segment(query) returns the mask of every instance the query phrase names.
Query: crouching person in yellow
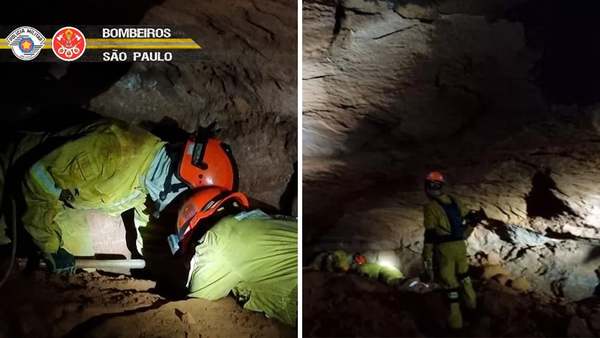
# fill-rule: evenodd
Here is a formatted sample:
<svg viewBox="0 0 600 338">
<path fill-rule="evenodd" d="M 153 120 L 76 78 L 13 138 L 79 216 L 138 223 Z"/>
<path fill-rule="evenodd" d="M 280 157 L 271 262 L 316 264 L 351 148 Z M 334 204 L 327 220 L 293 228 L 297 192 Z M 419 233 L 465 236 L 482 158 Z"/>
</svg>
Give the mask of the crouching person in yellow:
<svg viewBox="0 0 600 338">
<path fill-rule="evenodd" d="M 145 204 L 148 196 L 154 204 L 151 208 L 151 212 L 160 212 L 179 194 L 190 188 L 213 184 L 234 189 L 237 176 L 229 148 L 218 140 L 207 135 L 193 134 L 185 143 L 168 144 L 149 132 L 139 127 L 115 120 L 102 120 L 85 126 L 77 126 L 53 135 L 48 134 L 40 135 L 27 134 L 0 155 L 0 192 L 5 192 L 4 185 L 17 180 L 22 192 L 10 190 L 14 197 L 21 196 L 23 201 L 22 224 L 43 254 L 51 271 L 58 273 L 72 273 L 75 268 L 75 256 L 89 256 L 95 254 L 86 215 L 92 210 L 115 216 L 134 208 L 137 234 L 137 249 L 143 254 L 139 228 L 146 226 L 149 220 L 149 213 Z M 16 179 L 4 177 L 10 166 L 37 152 L 42 153 L 33 160 L 28 160 L 25 174 Z M 4 233 L 5 225 L 4 217 L 0 217 L 0 243 L 8 242 Z"/>
<path fill-rule="evenodd" d="M 75 266 L 74 256 L 89 256 L 94 254 L 86 217 L 88 210 L 96 210 L 115 216 L 128 209 L 135 208 L 140 213 L 144 208 L 147 192 L 143 179 L 157 155 L 166 144 L 145 130 L 119 122 L 108 120 L 77 128 L 70 132 L 66 142 L 46 154 L 29 168 L 22 183 L 22 193 L 25 204 L 25 208 L 22 219 L 23 225 L 43 254 L 51 271 L 61 273 L 73 273 Z"/>
<path fill-rule="evenodd" d="M 400 270 L 394 267 L 381 265 L 375 262 L 369 262 L 365 256 L 359 253 L 355 253 L 351 254 L 343 250 L 336 250 L 334 251 L 328 251 L 319 253 L 313 260 L 309 268 L 317 270 L 332 272 L 351 272 L 373 280 L 378 280 L 388 285 L 393 286 L 399 285 L 404 280 L 404 276 Z"/>
<path fill-rule="evenodd" d="M 295 327 L 297 319 L 297 220 L 270 216 L 257 209 L 251 210 L 247 197 L 243 193 L 229 191 L 216 187 L 199 188 L 188 198 L 180 210 L 177 224 L 180 249 L 184 252 L 195 247 L 195 251 L 190 263 L 190 270 L 188 280 L 189 296 L 211 300 L 223 298 L 231 293 L 245 309 L 262 312 L 268 317 L 276 319 Z"/>
<path fill-rule="evenodd" d="M 476 307 L 476 296 L 468 272 L 469 265 L 467 256 L 466 239 L 473 230 L 472 226 L 465 224 L 465 217 L 468 213 L 464 207 L 455 197 L 445 194 L 443 190 L 445 180 L 442 174 L 438 172 L 432 172 L 425 179 L 425 192 L 430 201 L 424 208 L 425 243 L 424 247 L 423 258 L 426 271 L 430 277 L 435 279 L 446 290 L 449 303 L 448 327 L 457 330 L 463 328 L 463 317 L 460 306 L 462 301 L 467 308 L 473 311 Z"/>
</svg>

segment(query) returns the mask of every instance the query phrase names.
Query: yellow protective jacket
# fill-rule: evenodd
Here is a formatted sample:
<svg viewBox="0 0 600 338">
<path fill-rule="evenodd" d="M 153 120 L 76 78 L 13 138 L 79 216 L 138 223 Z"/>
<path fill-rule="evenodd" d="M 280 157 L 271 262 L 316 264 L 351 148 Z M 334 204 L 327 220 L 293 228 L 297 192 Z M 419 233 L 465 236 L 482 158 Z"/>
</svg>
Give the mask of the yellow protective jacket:
<svg viewBox="0 0 600 338">
<path fill-rule="evenodd" d="M 424 223 L 425 231 L 434 231 L 436 235 L 443 236 L 451 233 L 451 224 L 444 210 L 436 200 L 430 200 L 428 204 L 425 205 L 424 210 Z M 427 243 L 424 244 L 423 259 L 426 260 L 431 260 L 433 255 L 433 244 Z M 465 217 L 468 211 L 461 201 L 453 195 L 452 198 L 456 203 L 460 211 L 461 216 Z M 447 195 L 443 195 L 439 197 L 441 202 L 446 203 L 451 203 L 450 197 Z M 472 232 L 473 228 L 468 226 L 465 232 L 466 238 Z"/>
<path fill-rule="evenodd" d="M 80 216 L 82 210 L 98 210 L 115 216 L 131 208 L 141 208 L 144 204 L 147 194 L 143 181 L 150 164 L 164 143 L 154 135 L 138 127 L 115 121 L 101 121 L 85 128 L 70 141 L 47 154 L 33 165 L 26 174 L 22 187 L 26 208 L 22 219 L 25 228 L 31 235 L 34 241 L 45 254 L 54 253 L 64 244 L 63 235 L 76 234 L 82 229 L 86 229 L 85 218 Z M 77 236 L 72 236 L 71 247 L 78 246 Z"/>
<path fill-rule="evenodd" d="M 195 249 L 195 254 L 192 259 L 188 284 L 190 297 L 214 300 L 227 296 L 231 292 L 246 309 L 265 313 L 268 317 L 275 318 L 289 325 L 296 326 L 297 317 L 297 221 L 278 219 L 267 217 L 242 217 L 243 213 L 222 219 L 203 235 Z"/>
</svg>

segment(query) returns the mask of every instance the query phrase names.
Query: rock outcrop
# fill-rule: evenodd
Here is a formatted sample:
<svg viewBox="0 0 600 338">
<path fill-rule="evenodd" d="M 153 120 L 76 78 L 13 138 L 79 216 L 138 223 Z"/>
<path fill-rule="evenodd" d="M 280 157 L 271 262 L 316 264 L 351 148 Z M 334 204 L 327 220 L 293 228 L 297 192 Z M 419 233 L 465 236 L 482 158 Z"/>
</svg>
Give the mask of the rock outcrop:
<svg viewBox="0 0 600 338">
<path fill-rule="evenodd" d="M 215 121 L 221 130 L 220 136 L 230 143 L 234 150 L 240 171 L 240 188 L 257 198 L 278 207 L 280 200 L 294 171 L 294 163 L 297 157 L 296 141 L 297 119 L 297 43 L 296 2 L 286 0 L 260 1 L 233 1 L 215 3 L 200 1 L 170 0 L 150 9 L 141 20 L 141 24 L 176 24 L 185 28 L 192 38 L 203 46 L 203 58 L 194 62 L 135 64 L 110 88 L 90 101 L 90 110 L 136 122 L 157 121 L 168 115 L 190 132 L 199 124 L 205 126 Z"/>
</svg>

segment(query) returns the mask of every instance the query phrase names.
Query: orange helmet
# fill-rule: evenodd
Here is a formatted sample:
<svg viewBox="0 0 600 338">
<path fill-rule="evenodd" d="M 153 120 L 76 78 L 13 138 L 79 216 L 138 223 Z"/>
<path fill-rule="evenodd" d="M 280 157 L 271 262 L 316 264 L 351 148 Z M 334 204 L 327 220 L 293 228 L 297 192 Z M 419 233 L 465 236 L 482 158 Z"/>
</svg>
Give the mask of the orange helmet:
<svg viewBox="0 0 600 338">
<path fill-rule="evenodd" d="M 367 263 L 367 260 L 365 256 L 361 254 L 355 254 L 353 258 L 353 262 L 357 265 L 359 266 Z"/>
<path fill-rule="evenodd" d="M 199 135 L 193 135 L 187 140 L 180 160 L 176 172 L 177 178 L 187 185 L 191 189 L 207 186 L 218 186 L 231 191 L 237 190 L 238 180 L 238 176 L 237 167 L 234 160 L 231 149 L 228 145 L 213 137 L 203 137 Z"/>
<path fill-rule="evenodd" d="M 233 192 L 224 188 L 215 186 L 198 188 L 185 202 L 179 211 L 177 222 L 177 234 L 180 241 L 187 237 L 202 221 L 214 215 L 219 212 L 225 203 L 229 201 L 236 202 L 241 207 L 245 209 L 249 208 L 249 201 L 246 195 L 240 192 Z"/>
<path fill-rule="evenodd" d="M 445 179 L 442 173 L 438 171 L 432 171 L 426 176 L 425 180 L 430 182 L 445 183 Z"/>
</svg>

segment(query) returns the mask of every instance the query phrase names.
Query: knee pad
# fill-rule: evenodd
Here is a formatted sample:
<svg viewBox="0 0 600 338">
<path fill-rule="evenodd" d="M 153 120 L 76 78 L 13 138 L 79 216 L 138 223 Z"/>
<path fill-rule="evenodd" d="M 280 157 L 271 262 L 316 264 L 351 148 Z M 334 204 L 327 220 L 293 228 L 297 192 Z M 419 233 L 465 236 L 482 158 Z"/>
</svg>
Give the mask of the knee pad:
<svg viewBox="0 0 600 338">
<path fill-rule="evenodd" d="M 448 301 L 451 303 L 455 303 L 459 302 L 460 298 L 459 289 L 455 288 L 451 289 L 446 290 L 447 294 Z"/>
</svg>

